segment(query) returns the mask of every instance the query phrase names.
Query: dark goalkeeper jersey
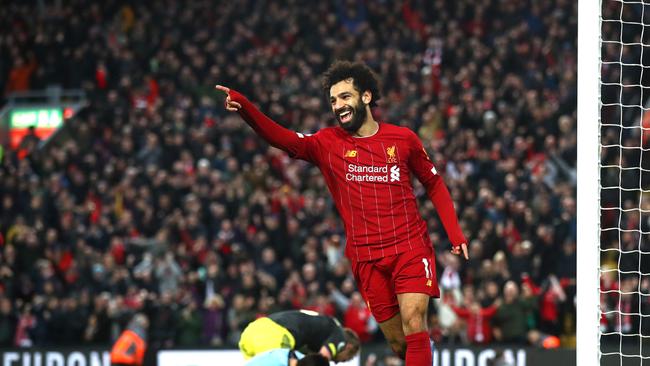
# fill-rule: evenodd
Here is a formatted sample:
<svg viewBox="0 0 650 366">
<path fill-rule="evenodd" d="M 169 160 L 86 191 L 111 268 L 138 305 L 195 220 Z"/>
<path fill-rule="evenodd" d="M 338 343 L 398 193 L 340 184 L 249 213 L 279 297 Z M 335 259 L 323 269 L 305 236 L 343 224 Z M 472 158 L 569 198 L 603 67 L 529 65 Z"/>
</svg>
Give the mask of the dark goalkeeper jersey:
<svg viewBox="0 0 650 366">
<path fill-rule="evenodd" d="M 322 346 L 326 346 L 333 355 L 341 351 L 345 345 L 345 338 L 341 324 L 335 319 L 331 317 L 322 315 L 312 311 L 304 310 L 286 311 L 274 313 L 267 317 L 283 327 L 284 327 L 294 336 L 295 342 L 295 349 L 306 352 L 318 352 Z"/>
<path fill-rule="evenodd" d="M 352 261 L 368 261 L 405 252 L 423 246 L 431 246 L 426 224 L 419 213 L 410 178 L 413 173 L 426 189 L 429 197 L 434 204 L 451 242 L 455 246 L 465 243 L 447 187 L 414 132 L 407 128 L 385 123 L 379 123 L 379 129 L 375 135 L 359 138 L 351 135 L 339 126 L 325 128 L 312 135 L 293 132 L 279 125 L 260 112 L 253 104 L 240 94 L 231 90 L 231 99 L 241 104 L 240 114 L 255 131 L 272 145 L 286 151 L 293 157 L 308 161 L 318 166 L 324 176 L 326 183 L 344 223 L 346 234 L 346 256 Z"/>
</svg>

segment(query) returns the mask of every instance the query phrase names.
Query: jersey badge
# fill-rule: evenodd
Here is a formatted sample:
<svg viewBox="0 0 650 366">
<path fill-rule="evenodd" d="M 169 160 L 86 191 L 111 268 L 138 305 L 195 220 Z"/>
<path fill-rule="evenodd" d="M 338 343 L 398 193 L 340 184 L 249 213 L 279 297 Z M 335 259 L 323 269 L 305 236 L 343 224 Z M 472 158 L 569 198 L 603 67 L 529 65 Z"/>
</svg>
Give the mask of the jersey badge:
<svg viewBox="0 0 650 366">
<path fill-rule="evenodd" d="M 397 163 L 396 151 L 396 147 L 394 144 L 386 149 L 387 157 L 387 163 L 392 164 Z"/>
</svg>

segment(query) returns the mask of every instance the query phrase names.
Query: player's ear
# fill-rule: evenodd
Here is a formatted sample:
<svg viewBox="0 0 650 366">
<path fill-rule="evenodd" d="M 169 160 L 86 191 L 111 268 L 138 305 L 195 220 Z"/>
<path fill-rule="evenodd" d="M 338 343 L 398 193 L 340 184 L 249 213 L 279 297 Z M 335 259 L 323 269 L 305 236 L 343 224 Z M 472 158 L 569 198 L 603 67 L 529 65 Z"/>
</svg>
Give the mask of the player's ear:
<svg viewBox="0 0 650 366">
<path fill-rule="evenodd" d="M 372 99 L 372 93 L 368 90 L 362 94 L 362 99 L 363 103 L 367 105 L 370 104 L 370 103 Z"/>
</svg>

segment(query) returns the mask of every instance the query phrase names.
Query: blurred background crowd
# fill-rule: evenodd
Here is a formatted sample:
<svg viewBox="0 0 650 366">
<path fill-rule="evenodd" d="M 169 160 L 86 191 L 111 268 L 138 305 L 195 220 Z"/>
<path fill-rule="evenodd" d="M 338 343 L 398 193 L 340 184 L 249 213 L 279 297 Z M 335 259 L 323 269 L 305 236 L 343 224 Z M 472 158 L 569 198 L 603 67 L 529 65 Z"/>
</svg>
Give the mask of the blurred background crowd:
<svg viewBox="0 0 650 366">
<path fill-rule="evenodd" d="M 530 1 L 525 0 L 285 1 L 75 1 L 25 1 L 5 3 L 0 15 L 0 87 L 5 93 L 46 88 L 52 85 L 85 90 L 89 106 L 66 123 L 66 134 L 43 147 L 37 136 L 26 136 L 21 145 L 24 155 L 8 150 L 0 163 L 0 346 L 111 344 L 132 313 L 143 310 L 151 319 L 150 346 L 235 346 L 245 325 L 258 316 L 283 309 L 305 308 L 338 317 L 367 343 L 382 338 L 355 286 L 343 253 L 345 234 L 318 169 L 267 145 L 235 114 L 225 113 L 216 82 L 241 91 L 279 123 L 304 133 L 335 124 L 319 76 L 336 59 L 362 60 L 382 78 L 384 98 L 374 112 L 379 120 L 410 127 L 416 131 L 451 191 L 470 249 L 469 262 L 449 254 L 450 245 L 431 203 L 417 180 L 414 187 L 437 253 L 437 269 L 443 297 L 431 304 L 430 330 L 434 341 L 461 344 L 513 343 L 545 346 L 547 335 L 557 336 L 565 347 L 575 345 L 576 214 L 576 44 L 577 2 L 568 0 Z"/>
</svg>

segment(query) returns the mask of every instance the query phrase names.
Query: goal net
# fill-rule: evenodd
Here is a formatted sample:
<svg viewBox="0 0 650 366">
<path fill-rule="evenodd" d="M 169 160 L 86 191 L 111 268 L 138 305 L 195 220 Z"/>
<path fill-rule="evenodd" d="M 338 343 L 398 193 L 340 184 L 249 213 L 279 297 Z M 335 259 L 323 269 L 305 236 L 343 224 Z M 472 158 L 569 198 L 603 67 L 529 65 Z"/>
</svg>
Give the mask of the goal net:
<svg viewBox="0 0 650 366">
<path fill-rule="evenodd" d="M 602 0 L 600 4 L 600 67 L 599 104 L 600 120 L 598 133 L 600 182 L 599 187 L 599 257 L 599 356 L 601 365 L 650 365 L 650 2 L 629 0 Z"/>
</svg>

